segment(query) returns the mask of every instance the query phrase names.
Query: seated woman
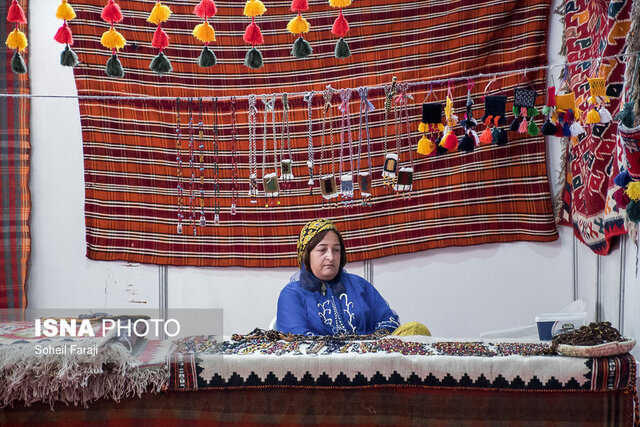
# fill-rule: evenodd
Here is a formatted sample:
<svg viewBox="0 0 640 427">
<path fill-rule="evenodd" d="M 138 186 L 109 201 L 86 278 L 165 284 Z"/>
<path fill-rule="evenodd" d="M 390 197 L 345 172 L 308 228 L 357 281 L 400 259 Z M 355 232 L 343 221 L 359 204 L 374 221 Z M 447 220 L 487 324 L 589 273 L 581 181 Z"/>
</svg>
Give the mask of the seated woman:
<svg viewBox="0 0 640 427">
<path fill-rule="evenodd" d="M 342 237 L 333 223 L 325 219 L 317 219 L 306 224 L 301 231 L 297 245 L 297 253 L 300 270 L 281 291 L 278 302 L 276 328 L 283 333 L 314 335 L 356 334 L 365 335 L 377 332 L 392 333 L 399 325 L 398 315 L 393 311 L 375 288 L 367 280 L 343 270 L 346 260 L 345 244 Z"/>
</svg>

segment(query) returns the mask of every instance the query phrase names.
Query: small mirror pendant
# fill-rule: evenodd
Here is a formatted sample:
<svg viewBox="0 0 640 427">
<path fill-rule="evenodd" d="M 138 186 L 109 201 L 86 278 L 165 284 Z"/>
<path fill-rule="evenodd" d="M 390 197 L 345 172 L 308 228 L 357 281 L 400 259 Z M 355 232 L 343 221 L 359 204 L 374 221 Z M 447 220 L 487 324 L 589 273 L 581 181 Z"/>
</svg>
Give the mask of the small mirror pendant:
<svg viewBox="0 0 640 427">
<path fill-rule="evenodd" d="M 371 206 L 370 197 L 371 199 L 371 175 L 367 172 L 360 172 L 358 175 L 358 183 L 363 206 Z"/>
<path fill-rule="evenodd" d="M 250 198 L 250 203 L 254 204 L 257 203 L 258 188 L 257 185 L 257 178 L 255 174 L 251 174 L 249 178 L 249 190 L 248 195 Z"/>
<path fill-rule="evenodd" d="M 292 163 L 291 159 L 281 159 L 281 174 L 280 179 L 283 190 L 289 190 L 291 186 L 291 182 L 294 178 L 292 171 Z"/>
<path fill-rule="evenodd" d="M 409 167 L 402 167 L 399 171 L 396 184 L 394 186 L 394 190 L 398 192 L 408 193 L 412 190 L 413 174 L 413 168 Z"/>
<path fill-rule="evenodd" d="M 280 203 L 277 199 L 279 195 L 280 188 L 277 175 L 275 172 L 263 175 L 263 186 L 265 194 L 267 201 L 265 207 L 273 206 Z"/>
<path fill-rule="evenodd" d="M 350 205 L 352 201 L 354 193 L 353 176 L 349 173 L 347 174 L 342 174 L 340 177 L 340 191 L 342 200 L 344 205 Z"/>
</svg>

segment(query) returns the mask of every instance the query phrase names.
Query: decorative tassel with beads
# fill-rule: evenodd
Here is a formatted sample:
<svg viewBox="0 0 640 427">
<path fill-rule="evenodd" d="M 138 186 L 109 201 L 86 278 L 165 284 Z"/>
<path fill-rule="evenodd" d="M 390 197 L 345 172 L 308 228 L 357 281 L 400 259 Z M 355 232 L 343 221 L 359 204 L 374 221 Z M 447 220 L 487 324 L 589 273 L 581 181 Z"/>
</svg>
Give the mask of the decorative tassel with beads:
<svg viewBox="0 0 640 427">
<path fill-rule="evenodd" d="M 308 21 L 302 17 L 301 12 L 308 10 L 309 8 L 307 0 L 293 0 L 291 4 L 291 11 L 297 12 L 297 16 L 290 20 L 287 26 L 287 30 L 291 33 L 298 36 L 292 47 L 291 55 L 297 58 L 304 58 L 308 57 L 312 54 L 313 50 L 309 42 L 304 39 L 303 34 L 308 33 L 310 29 L 310 25 Z"/>
<path fill-rule="evenodd" d="M 474 103 L 471 96 L 471 90 L 473 86 L 473 83 L 469 82 L 467 87 L 468 87 L 466 102 L 466 110 L 465 119 L 460 122 L 461 125 L 464 129 L 465 133 L 459 142 L 458 147 L 458 151 L 472 152 L 479 143 L 479 139 L 475 130 L 478 122 L 473 118 L 472 109 Z"/>
<path fill-rule="evenodd" d="M 252 17 L 252 22 L 247 27 L 243 36 L 244 41 L 252 45 L 252 47 L 245 56 L 244 65 L 252 69 L 260 69 L 263 65 L 263 58 L 261 53 L 255 46 L 265 43 L 259 27 L 255 22 L 255 17 L 263 15 L 267 10 L 262 1 L 258 0 L 247 0 L 244 9 L 243 14 L 248 17 Z"/>
<path fill-rule="evenodd" d="M 444 129 L 443 134 L 440 141 L 438 145 L 444 148 L 448 151 L 453 151 L 457 148 L 458 144 L 458 138 L 454 133 L 452 129 L 458 122 L 458 117 L 453 114 L 453 101 L 450 89 L 450 86 L 449 88 L 445 103 L 445 117 L 446 125 Z"/>
<path fill-rule="evenodd" d="M 209 24 L 208 19 L 213 17 L 218 12 L 214 1 L 210 0 L 202 0 L 199 4 L 194 7 L 194 14 L 204 20 L 204 22 L 195 26 L 192 33 L 194 37 L 204 44 L 204 46 L 197 60 L 198 66 L 205 68 L 213 66 L 217 64 L 217 58 L 213 51 L 209 47 L 209 43 L 216 41 L 215 32 L 212 26 Z"/>
<path fill-rule="evenodd" d="M 19 24 L 26 24 L 27 20 L 24 11 L 17 0 L 13 0 L 9 8 L 7 15 L 7 21 L 15 24 L 14 30 L 9 33 L 5 43 L 7 47 L 16 51 L 11 60 L 11 68 L 14 73 L 21 74 L 25 74 L 27 70 L 26 64 L 20 52 L 25 50 L 28 45 L 27 38 L 24 32 L 19 29 Z"/>
<path fill-rule="evenodd" d="M 552 136 L 556 134 L 557 130 L 557 122 L 558 116 L 556 110 L 556 89 L 553 85 L 547 88 L 547 105 L 542 108 L 542 114 L 547 116 L 547 118 L 540 129 L 543 135 Z"/>
<path fill-rule="evenodd" d="M 336 44 L 334 52 L 334 56 L 339 59 L 345 59 L 352 55 L 350 49 L 344 37 L 349 30 L 349 25 L 343 14 L 342 9 L 352 4 L 352 0 L 329 0 L 330 7 L 339 8 L 339 14 L 333 24 L 331 32 L 340 37 Z"/>
<path fill-rule="evenodd" d="M 484 113 L 482 120 L 485 125 L 485 130 L 479 135 L 479 143 L 483 145 L 494 144 L 504 145 L 507 141 L 507 132 L 498 127 L 506 124 L 506 107 L 507 97 L 503 95 L 486 95 L 484 99 L 485 104 Z"/>
<path fill-rule="evenodd" d="M 101 44 L 105 47 L 112 50 L 112 54 L 109 60 L 107 61 L 105 71 L 107 75 L 112 77 L 121 78 L 124 76 L 124 70 L 116 52 L 123 48 L 126 44 L 126 39 L 115 29 L 114 24 L 123 20 L 123 16 L 119 5 L 113 0 L 109 0 L 107 4 L 102 11 L 101 18 L 110 25 L 110 29 L 103 33 L 101 39 Z"/>
<path fill-rule="evenodd" d="M 61 44 L 66 45 L 60 56 L 60 63 L 62 66 L 75 67 L 79 62 L 77 55 L 71 48 L 73 44 L 73 39 L 72 32 L 67 22 L 74 19 L 76 15 L 74 10 L 67 0 L 62 0 L 62 3 L 58 7 L 56 11 L 56 18 L 63 20 L 63 25 L 59 28 L 54 36 L 54 40 Z"/>
<path fill-rule="evenodd" d="M 513 107 L 514 119 L 509 130 L 521 133 L 527 133 L 532 136 L 538 135 L 539 131 L 538 126 L 533 121 L 534 117 L 538 115 L 539 111 L 535 107 L 535 101 L 537 94 L 535 90 L 516 88 L 514 91 L 514 100 Z M 529 121 L 527 121 L 527 117 L 529 117 Z"/>
<path fill-rule="evenodd" d="M 596 78 L 588 78 L 588 80 L 590 91 L 590 95 L 587 102 L 593 107 L 589 111 L 586 118 L 586 122 L 590 124 L 609 123 L 612 119 L 611 113 L 606 108 L 606 104 L 609 102 L 609 98 L 606 93 L 606 79 L 598 77 Z"/>
<path fill-rule="evenodd" d="M 438 134 L 444 130 L 444 126 L 442 123 L 442 105 L 440 102 L 422 103 L 422 120 L 418 127 L 418 131 L 423 135 L 418 142 L 417 153 L 427 156 L 432 155 L 436 153 L 436 144 L 434 141 L 433 136 L 435 135 L 437 140 Z"/>
<path fill-rule="evenodd" d="M 146 21 L 158 26 L 154 34 L 152 40 L 152 46 L 160 50 L 157 56 L 153 58 L 149 66 L 150 69 L 160 75 L 170 73 L 173 69 L 169 60 L 163 52 L 163 51 L 169 44 L 169 38 L 165 31 L 161 28 L 161 24 L 167 21 L 172 13 L 169 7 L 161 4 L 160 0 L 157 1 Z"/>
</svg>

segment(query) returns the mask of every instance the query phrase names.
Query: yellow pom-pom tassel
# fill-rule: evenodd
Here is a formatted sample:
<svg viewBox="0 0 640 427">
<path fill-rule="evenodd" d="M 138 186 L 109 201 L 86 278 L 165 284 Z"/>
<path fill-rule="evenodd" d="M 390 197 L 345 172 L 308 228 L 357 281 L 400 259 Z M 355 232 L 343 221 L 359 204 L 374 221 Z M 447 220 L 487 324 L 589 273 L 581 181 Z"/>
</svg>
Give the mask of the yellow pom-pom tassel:
<svg viewBox="0 0 640 427">
<path fill-rule="evenodd" d="M 600 122 L 600 116 L 597 110 L 593 109 L 591 109 L 588 113 L 586 117 L 586 119 L 587 123 L 591 124 L 595 124 Z"/>
<path fill-rule="evenodd" d="M 58 7 L 56 13 L 56 18 L 63 20 L 69 21 L 75 18 L 76 14 L 72 6 L 68 4 L 67 0 L 62 0 L 62 3 Z"/>
<path fill-rule="evenodd" d="M 442 123 L 438 123 L 438 125 L 437 126 L 439 131 L 442 132 L 444 129 L 445 128 L 443 124 Z"/>
<path fill-rule="evenodd" d="M 125 38 L 117 31 L 113 28 L 108 29 L 110 30 L 104 32 L 101 38 L 101 44 L 105 47 L 111 49 L 115 49 L 119 50 L 125 46 L 126 42 Z"/>
<path fill-rule="evenodd" d="M 640 182 L 633 182 L 629 183 L 626 190 L 625 191 L 629 198 L 636 201 L 640 199 Z"/>
<path fill-rule="evenodd" d="M 420 123 L 419 127 L 418 128 L 418 132 L 423 133 L 425 133 L 427 130 L 427 125 L 424 123 Z"/>
<path fill-rule="evenodd" d="M 245 5 L 244 9 L 243 14 L 248 17 L 252 17 L 259 16 L 265 13 L 267 10 L 262 1 L 258 0 L 248 0 Z"/>
<path fill-rule="evenodd" d="M 287 29 L 290 33 L 295 34 L 308 33 L 310 29 L 310 25 L 307 20 L 302 17 L 301 15 L 297 15 L 295 18 L 291 19 L 287 25 Z"/>
<path fill-rule="evenodd" d="M 418 153 L 427 156 L 425 155 L 430 155 L 436 148 L 436 146 L 434 142 L 427 138 L 428 137 L 423 136 L 419 141 L 418 143 L 417 150 Z"/>
<path fill-rule="evenodd" d="M 331 7 L 338 8 L 344 8 L 350 6 L 352 2 L 352 0 L 329 0 L 329 3 Z"/>
<path fill-rule="evenodd" d="M 168 6 L 162 4 L 158 1 L 154 6 L 149 17 L 147 21 L 153 24 L 157 25 L 168 20 L 172 12 Z"/>
<path fill-rule="evenodd" d="M 204 23 L 196 25 L 193 31 L 193 35 L 202 42 L 207 43 L 211 42 L 216 41 L 215 32 L 212 26 L 208 22 L 204 22 Z"/>
<path fill-rule="evenodd" d="M 21 31 L 15 28 L 8 36 L 5 43 L 10 49 L 23 50 L 28 46 L 26 35 Z"/>
</svg>

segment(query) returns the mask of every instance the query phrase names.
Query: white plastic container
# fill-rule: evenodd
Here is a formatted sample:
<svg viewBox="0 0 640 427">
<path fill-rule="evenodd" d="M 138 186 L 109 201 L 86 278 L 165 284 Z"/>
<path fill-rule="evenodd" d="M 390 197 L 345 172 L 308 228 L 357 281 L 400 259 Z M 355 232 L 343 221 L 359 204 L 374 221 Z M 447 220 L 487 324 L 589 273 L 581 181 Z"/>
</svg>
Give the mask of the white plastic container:
<svg viewBox="0 0 640 427">
<path fill-rule="evenodd" d="M 535 320 L 537 325 L 539 338 L 541 340 L 552 340 L 555 336 L 565 332 L 569 332 L 579 328 L 586 324 L 587 312 L 578 312 L 576 313 L 550 313 L 540 314 L 535 317 Z"/>
</svg>

